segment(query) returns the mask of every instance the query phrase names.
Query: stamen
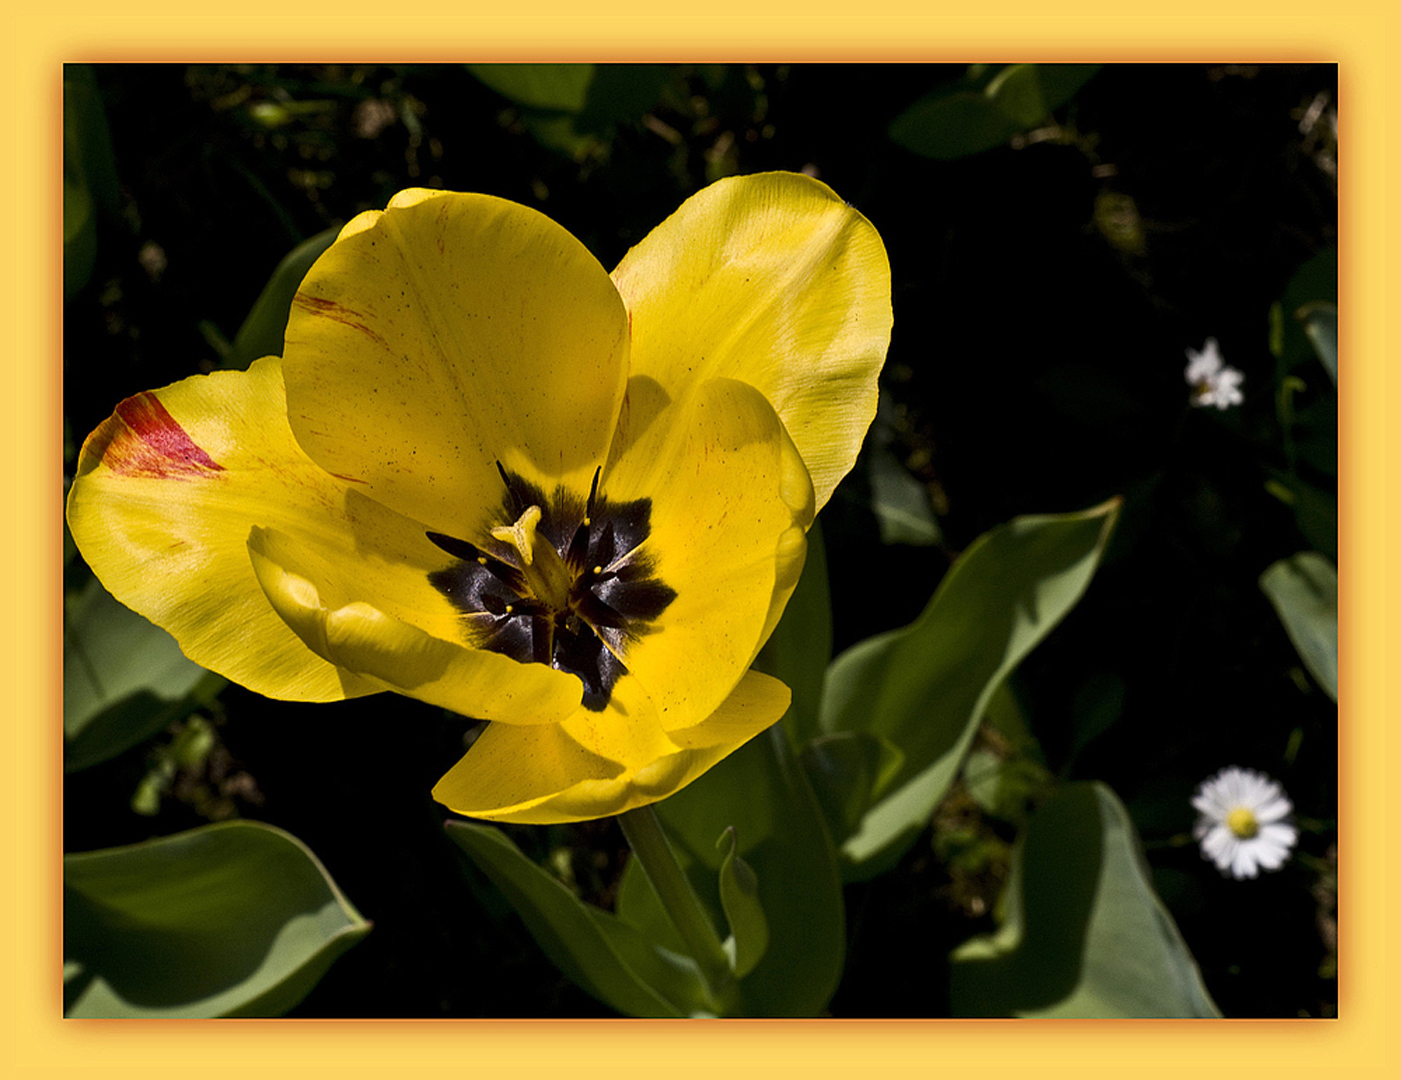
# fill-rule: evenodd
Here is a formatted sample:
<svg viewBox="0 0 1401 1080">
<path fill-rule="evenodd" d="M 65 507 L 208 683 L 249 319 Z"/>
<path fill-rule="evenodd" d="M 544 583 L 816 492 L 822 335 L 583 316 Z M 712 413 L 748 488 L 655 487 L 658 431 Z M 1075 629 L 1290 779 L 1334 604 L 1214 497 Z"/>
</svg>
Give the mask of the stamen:
<svg viewBox="0 0 1401 1080">
<path fill-rule="evenodd" d="M 577 676 L 584 682 L 583 707 L 596 712 L 607 707 L 615 681 L 626 672 L 627 650 L 646 633 L 677 594 L 657 576 L 654 557 L 637 550 L 650 533 L 650 501 L 645 499 L 615 504 L 600 495 L 601 466 L 595 469 L 585 504 L 561 486 L 550 494 L 495 462 L 507 491 L 496 518 L 512 522 L 488 528 L 487 547 L 429 531 L 429 541 L 461 561 L 429 573 L 428 578 L 469 621 L 467 635 L 475 646 L 496 651 L 518 661 L 542 663 Z"/>
<path fill-rule="evenodd" d="M 425 534 L 429 540 L 441 549 L 458 558 L 466 560 L 475 559 L 485 565 L 485 559 L 476 547 L 468 542 L 440 533 L 429 531 Z"/>
<path fill-rule="evenodd" d="M 592 480 L 590 492 L 588 498 L 583 525 L 590 526 L 594 515 L 596 498 L 601 475 L 601 465 L 596 470 Z"/>
<path fill-rule="evenodd" d="M 518 515 L 526 508 L 519 492 L 499 460 L 495 460 L 495 465 L 511 499 L 515 511 Z"/>
</svg>

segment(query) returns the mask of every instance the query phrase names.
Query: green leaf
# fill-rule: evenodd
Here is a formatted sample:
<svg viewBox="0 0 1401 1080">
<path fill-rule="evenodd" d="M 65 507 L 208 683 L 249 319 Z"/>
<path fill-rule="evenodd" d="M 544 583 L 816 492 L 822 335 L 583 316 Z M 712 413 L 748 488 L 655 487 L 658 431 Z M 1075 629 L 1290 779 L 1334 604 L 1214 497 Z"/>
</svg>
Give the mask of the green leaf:
<svg viewBox="0 0 1401 1080">
<path fill-rule="evenodd" d="M 1066 772 L 1082 750 L 1112 727 L 1122 716 L 1127 688 L 1122 678 L 1114 672 L 1101 670 L 1090 673 L 1078 688 L 1070 706 L 1072 735 Z"/>
<path fill-rule="evenodd" d="M 1293 317 L 1280 319 L 1278 359 L 1281 374 L 1314 364 L 1320 357 L 1317 344 L 1312 342 L 1305 319 L 1310 310 L 1321 305 L 1333 306 L 1335 313 L 1338 294 L 1337 277 L 1338 254 L 1336 248 L 1328 248 L 1321 251 L 1299 266 L 1290 279 L 1279 300 L 1281 316 L 1287 313 Z"/>
<path fill-rule="evenodd" d="M 328 249 L 339 234 L 339 227 L 332 227 L 298 244 L 278 265 L 256 300 L 235 337 L 228 366 L 245 369 L 255 360 L 268 355 L 282 356 L 285 332 L 295 294 L 306 274 L 317 258 Z"/>
<path fill-rule="evenodd" d="M 595 65 L 586 63 L 541 64 L 468 64 L 468 69 L 484 84 L 520 105 L 542 109 L 572 113 L 583 111 L 595 73 Z"/>
<path fill-rule="evenodd" d="M 1068 103 L 1075 95 L 1100 69 L 1101 65 L 1049 64 L 1039 64 L 1037 68 L 1041 91 L 1047 111 L 1053 111 Z"/>
<path fill-rule="evenodd" d="M 792 692 L 792 702 L 782 721 L 798 744 L 815 733 L 826 668 L 831 658 L 832 626 L 829 583 L 824 541 L 819 524 L 815 523 L 808 533 L 807 555 L 801 576 L 781 619 L 762 651 L 758 662 L 761 669 L 784 682 Z"/>
<path fill-rule="evenodd" d="M 516 910 L 542 950 L 559 969 L 584 990 L 621 1013 L 639 1017 L 678 1017 L 703 1014 L 705 994 L 695 962 L 679 951 L 657 946 L 625 921 L 586 903 L 524 855 L 499 828 L 451 820 L 446 826 L 447 833 L 490 878 Z"/>
<path fill-rule="evenodd" d="M 98 216 L 115 218 L 119 211 L 119 192 L 109 131 L 100 94 L 92 71 L 87 65 L 65 65 L 63 74 L 64 294 L 66 299 L 76 295 L 89 280 L 96 262 Z"/>
<path fill-rule="evenodd" d="M 678 80 L 674 70 L 664 65 L 640 64 L 601 64 L 595 66 L 594 77 L 588 86 L 585 103 L 577 118 L 578 128 L 582 132 L 606 136 L 619 124 L 640 121 L 660 100 L 667 87 Z"/>
<path fill-rule="evenodd" d="M 66 64 L 63 71 L 64 175 L 75 179 L 90 192 L 96 209 L 101 214 L 115 217 L 120 211 L 120 191 L 110 133 L 100 90 L 91 67 L 79 64 Z"/>
<path fill-rule="evenodd" d="M 980 537 L 955 563 L 918 619 L 908 627 L 872 637 L 847 650 L 829 667 L 819 726 L 824 733 L 865 732 L 884 739 L 900 750 L 905 759 L 887 794 L 867 810 L 855 832 L 838 839 L 848 880 L 864 880 L 892 866 L 926 823 L 951 784 L 989 700 L 1003 680 L 1077 602 L 1092 578 L 1121 505 L 1116 499 L 1078 514 L 1021 517 Z"/>
<path fill-rule="evenodd" d="M 1335 557 L 1337 552 L 1338 510 L 1336 495 L 1301 479 L 1276 470 L 1271 470 L 1271 479 L 1266 482 L 1266 489 L 1292 508 L 1297 526 L 1304 540 L 1314 549 L 1329 557 Z"/>
<path fill-rule="evenodd" d="M 1319 686 L 1336 702 L 1338 689 L 1337 571 L 1331 561 L 1316 552 L 1303 552 L 1273 564 L 1260 576 L 1259 585 L 1271 602 L 1304 664 Z"/>
<path fill-rule="evenodd" d="M 891 122 L 887 135 L 898 145 L 922 156 L 937 160 L 953 160 L 1004 145 L 1020 128 L 985 94 L 970 90 L 961 89 L 934 93 L 916 102 Z"/>
<path fill-rule="evenodd" d="M 934 517 L 927 488 L 913 477 L 893 453 L 885 449 L 876 449 L 868 455 L 868 467 L 872 491 L 871 506 L 878 523 L 882 544 L 900 543 L 918 546 L 929 546 L 939 543 L 940 531 Z"/>
<path fill-rule="evenodd" d="M 260 823 L 233 820 L 130 846 L 65 856 L 64 865 L 65 1015 L 72 1017 L 194 1017 L 279 1015 L 300 1001 L 339 956 L 371 929 L 340 891 L 310 850 L 292 835 Z"/>
<path fill-rule="evenodd" d="M 1018 133 L 1043 123 L 1052 111 L 1067 103 L 1085 82 L 1098 71 L 1098 65 L 1045 65 L 1021 64 L 1005 66 L 988 78 L 983 64 L 970 67 L 964 79 L 954 87 L 942 87 L 916 102 L 892 122 L 887 134 L 899 145 L 918 154 L 939 160 L 951 160 L 1002 146 Z"/>
<path fill-rule="evenodd" d="M 855 831 L 865 813 L 888 788 L 903 766 L 904 756 L 900 749 L 882 737 L 866 732 L 838 732 L 813 738 L 801 750 L 800 758 L 826 819 L 830 834 L 835 837 L 848 837 Z"/>
<path fill-rule="evenodd" d="M 64 700 L 65 771 L 76 771 L 110 758 L 151 736 L 174 720 L 183 718 L 224 685 L 224 680 L 187 659 L 169 634 L 117 602 L 94 577 L 65 607 Z"/>
<path fill-rule="evenodd" d="M 1043 97 L 1036 65 L 1026 64 L 1008 65 L 990 81 L 985 91 L 987 95 L 1008 118 L 1020 129 L 1030 128 L 1040 123 L 1047 115 L 1049 110 Z"/>
<path fill-rule="evenodd" d="M 1016 756 L 1004 757 L 989 750 L 973 749 L 966 757 L 961 774 L 965 787 L 972 798 L 987 815 L 1017 824 L 1025 822 L 1028 806 L 1045 794 L 1051 783 L 1050 775 L 1044 767 L 1029 758 Z"/>
<path fill-rule="evenodd" d="M 1034 813 L 1014 862 L 1006 894 L 1007 915 L 997 934 L 969 939 L 952 954 L 950 993 L 955 1016 L 1083 1017 L 1216 1017 L 1220 1015 L 1170 914 L 1155 892 L 1130 818 L 1111 790 L 1100 782 L 1068 785 Z"/>
<path fill-rule="evenodd" d="M 1301 307 L 1296 315 L 1320 360 L 1336 386 L 1337 382 L 1337 327 L 1338 313 L 1336 303 L 1314 302 Z"/>
<path fill-rule="evenodd" d="M 752 868 L 737 853 L 734 827 L 728 827 L 722 834 L 716 846 L 722 857 L 718 879 L 720 899 L 730 930 L 730 935 L 723 944 L 730 959 L 732 972 L 740 979 L 749 974 L 763 957 L 769 942 L 769 928 L 758 894 L 758 880 Z"/>
<path fill-rule="evenodd" d="M 89 280 L 96 262 L 96 221 L 92 197 L 86 185 L 65 176 L 63 183 L 63 258 L 64 296 L 66 300 L 77 294 Z"/>
<path fill-rule="evenodd" d="M 713 838 L 733 826 L 739 853 L 757 876 L 757 894 L 769 928 L 769 946 L 755 967 L 739 983 L 733 1015 L 783 1017 L 819 1015 L 835 990 L 841 974 L 845 934 L 842 893 L 835 852 L 807 778 L 794 759 L 782 726 L 777 724 L 722 761 L 697 780 L 656 806 L 695 891 L 719 927 L 723 910 L 718 881 L 723 856 Z M 617 899 L 618 916 L 659 941 L 667 940 L 666 918 L 646 878 L 630 864 Z"/>
<path fill-rule="evenodd" d="M 553 150 L 577 162 L 582 162 L 599 150 L 602 144 L 596 135 L 579 131 L 576 117 L 570 114 L 531 112 L 521 118 L 524 127 L 535 141 L 543 147 Z"/>
</svg>

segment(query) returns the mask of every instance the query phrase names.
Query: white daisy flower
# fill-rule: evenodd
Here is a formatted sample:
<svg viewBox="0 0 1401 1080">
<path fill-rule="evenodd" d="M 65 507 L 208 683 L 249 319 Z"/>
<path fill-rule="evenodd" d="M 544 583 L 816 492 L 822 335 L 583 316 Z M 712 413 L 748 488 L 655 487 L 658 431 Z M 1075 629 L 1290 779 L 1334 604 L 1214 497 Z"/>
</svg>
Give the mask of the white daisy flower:
<svg viewBox="0 0 1401 1080">
<path fill-rule="evenodd" d="M 1238 879 L 1256 877 L 1259 869 L 1274 871 L 1284 865 L 1297 839 L 1297 830 L 1289 820 L 1293 807 L 1279 784 L 1262 773 L 1233 766 L 1224 769 L 1201 784 L 1192 798 L 1192 805 L 1200 814 L 1192 834 L 1200 843 L 1203 856 L 1214 862 L 1218 869 Z"/>
<path fill-rule="evenodd" d="M 1232 367 L 1225 365 L 1216 338 L 1208 338 L 1200 352 L 1191 349 L 1185 350 L 1189 361 L 1185 373 L 1186 382 L 1193 388 L 1191 402 L 1198 407 L 1214 406 L 1221 410 L 1243 403 L 1243 394 L 1240 388 L 1244 378 L 1243 373 Z"/>
</svg>

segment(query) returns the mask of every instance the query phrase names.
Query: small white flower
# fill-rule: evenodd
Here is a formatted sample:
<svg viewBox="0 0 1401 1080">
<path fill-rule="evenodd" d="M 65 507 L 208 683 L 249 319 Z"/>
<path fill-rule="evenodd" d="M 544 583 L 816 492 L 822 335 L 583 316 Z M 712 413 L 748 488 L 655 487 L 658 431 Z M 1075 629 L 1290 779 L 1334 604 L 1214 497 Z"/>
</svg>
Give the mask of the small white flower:
<svg viewBox="0 0 1401 1080">
<path fill-rule="evenodd" d="M 1200 352 L 1191 349 L 1185 350 L 1189 361 L 1185 373 L 1186 382 L 1193 388 L 1192 403 L 1198 407 L 1214 406 L 1221 410 L 1243 403 L 1243 394 L 1240 388 L 1244 378 L 1242 372 L 1224 364 L 1216 338 L 1208 338 Z"/>
<path fill-rule="evenodd" d="M 1203 856 L 1214 862 L 1218 869 L 1238 879 L 1256 877 L 1259 869 L 1275 870 L 1284 865 L 1297 839 L 1297 829 L 1288 821 L 1293 806 L 1278 783 L 1261 773 L 1233 766 L 1224 769 L 1201 784 L 1192 798 L 1192 805 L 1200 814 L 1192 834 L 1200 843 Z"/>
</svg>

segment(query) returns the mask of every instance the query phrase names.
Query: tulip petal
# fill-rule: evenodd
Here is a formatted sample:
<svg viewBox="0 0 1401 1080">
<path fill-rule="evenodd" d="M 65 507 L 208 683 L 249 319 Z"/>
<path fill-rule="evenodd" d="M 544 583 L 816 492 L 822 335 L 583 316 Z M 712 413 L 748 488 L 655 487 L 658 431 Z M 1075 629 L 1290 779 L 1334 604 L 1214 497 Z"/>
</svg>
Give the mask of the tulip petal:
<svg viewBox="0 0 1401 1080">
<path fill-rule="evenodd" d="M 70 528 L 89 565 L 115 598 L 170 632 L 190 659 L 260 693 L 284 699 L 327 701 L 373 693 L 380 687 L 338 669 L 310 651 L 269 606 L 250 564 L 245 542 L 253 524 L 351 529 L 344 509 L 348 485 L 322 471 L 300 451 L 287 425 L 279 361 L 268 357 L 244 372 L 217 372 L 129 398 L 84 443 L 66 507 Z"/>
<path fill-rule="evenodd" d="M 457 813 L 478 818 L 528 824 L 552 824 L 610 816 L 666 798 L 782 717 L 791 697 L 780 681 L 750 671 L 711 717 L 692 727 L 665 737 L 660 730 L 656 711 L 634 678 L 620 678 L 603 714 L 582 710 L 564 724 L 528 727 L 490 724 L 464 757 L 434 786 L 433 797 Z"/>
<path fill-rule="evenodd" d="M 438 638 L 363 601 L 338 602 L 327 597 L 351 595 L 343 582 L 325 576 L 326 564 L 317 565 L 317 553 L 276 532 L 255 527 L 247 544 L 255 572 L 272 606 L 314 653 L 339 667 L 366 678 L 387 689 L 481 719 L 522 724 L 558 723 L 579 708 L 583 685 L 578 678 L 539 664 L 522 664 L 503 655 L 472 649 Z"/>
<path fill-rule="evenodd" d="M 626 255 L 611 275 L 632 316 L 632 373 L 653 378 L 672 399 L 679 399 L 711 377 L 730 377 L 755 385 L 773 404 L 811 472 L 819 510 L 852 465 L 877 407 L 877 375 L 883 363 L 892 325 L 888 260 L 879 236 L 867 220 L 817 180 L 797 174 L 773 173 L 719 180 L 692 197 Z"/>
<path fill-rule="evenodd" d="M 798 580 L 806 550 L 805 531 L 813 519 L 814 499 L 806 468 L 770 404 L 756 388 L 728 378 L 706 381 L 685 402 L 664 406 L 669 415 L 653 423 L 629 400 L 603 487 L 614 500 L 651 496 L 651 533 L 641 548 L 654 560 L 656 576 L 677 595 L 639 638 L 625 642 L 619 657 L 655 702 L 665 729 L 688 727 L 717 710 L 756 656 Z"/>
<path fill-rule="evenodd" d="M 550 491 L 558 483 L 586 490 L 594 470 L 607 451 L 629 365 L 627 312 L 604 270 L 575 237 L 540 213 L 496 197 L 419 190 L 397 194 L 384 212 L 369 212 L 354 219 L 308 273 L 293 305 L 284 352 L 291 426 L 304 449 L 329 472 L 354 477 L 372 497 L 448 536 L 474 536 L 500 523 L 483 517 L 499 505 L 503 492 L 496 463 Z"/>
</svg>

